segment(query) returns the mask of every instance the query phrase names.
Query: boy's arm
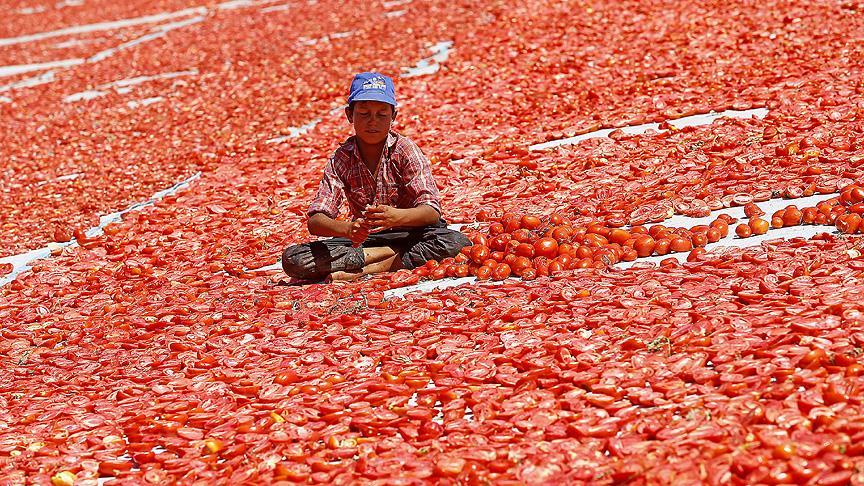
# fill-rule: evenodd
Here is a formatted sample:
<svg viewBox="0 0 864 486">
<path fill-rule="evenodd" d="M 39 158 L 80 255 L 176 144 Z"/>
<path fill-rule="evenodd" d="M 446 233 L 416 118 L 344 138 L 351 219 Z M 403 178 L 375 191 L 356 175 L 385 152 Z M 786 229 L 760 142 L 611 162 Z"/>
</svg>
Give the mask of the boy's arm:
<svg viewBox="0 0 864 486">
<path fill-rule="evenodd" d="M 367 209 L 366 215 L 366 219 L 371 227 L 375 229 L 386 229 L 394 227 L 419 227 L 432 225 L 438 222 L 440 215 L 437 209 L 427 204 L 420 204 L 415 207 L 402 209 L 384 205 L 374 206 Z"/>
<path fill-rule="evenodd" d="M 337 220 L 340 207 L 344 199 L 345 187 L 335 168 L 336 159 L 334 155 L 326 164 L 323 176 L 316 195 L 308 211 L 307 228 L 311 235 L 330 237 L 342 237 L 351 239 L 355 244 L 362 243 L 368 235 L 368 225 L 361 220 L 350 222 Z"/>
<path fill-rule="evenodd" d="M 353 221 L 341 221 L 333 219 L 323 213 L 314 213 L 307 219 L 307 227 L 310 233 L 317 236 L 332 237 L 341 237 L 350 239 L 354 244 L 359 244 L 366 240 L 369 234 L 370 228 L 369 224 L 360 219 Z"/>
</svg>

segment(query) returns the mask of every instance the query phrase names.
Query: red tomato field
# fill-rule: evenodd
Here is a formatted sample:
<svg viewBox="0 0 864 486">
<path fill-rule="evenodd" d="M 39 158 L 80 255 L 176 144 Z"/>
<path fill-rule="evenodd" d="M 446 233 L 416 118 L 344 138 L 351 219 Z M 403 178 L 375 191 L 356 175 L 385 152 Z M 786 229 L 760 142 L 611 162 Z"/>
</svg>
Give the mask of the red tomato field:
<svg viewBox="0 0 864 486">
<path fill-rule="evenodd" d="M 199 1 L 6 0 L 0 35 L 0 485 L 265 484 L 771 484 L 864 485 L 864 1 L 454 0 L 265 0 Z M 286 286 L 277 260 L 286 246 L 309 240 L 304 218 L 329 155 L 352 131 L 342 111 L 353 74 L 372 69 L 393 77 L 401 106 L 394 130 L 412 137 L 431 160 L 447 221 L 458 224 L 474 243 L 454 258 L 351 283 Z"/>
</svg>

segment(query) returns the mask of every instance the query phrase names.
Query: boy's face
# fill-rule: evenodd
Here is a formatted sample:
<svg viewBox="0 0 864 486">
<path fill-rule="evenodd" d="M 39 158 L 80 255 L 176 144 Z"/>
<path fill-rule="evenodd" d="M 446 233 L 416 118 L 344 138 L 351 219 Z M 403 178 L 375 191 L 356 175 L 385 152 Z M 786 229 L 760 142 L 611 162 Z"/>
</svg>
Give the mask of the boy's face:
<svg viewBox="0 0 864 486">
<path fill-rule="evenodd" d="M 349 121 L 353 124 L 356 136 L 364 143 L 373 145 L 383 143 L 386 139 L 392 123 L 395 118 L 395 111 L 391 105 L 383 102 L 375 101 L 359 101 L 354 103 L 353 110 L 346 108 L 346 112 Z"/>
</svg>

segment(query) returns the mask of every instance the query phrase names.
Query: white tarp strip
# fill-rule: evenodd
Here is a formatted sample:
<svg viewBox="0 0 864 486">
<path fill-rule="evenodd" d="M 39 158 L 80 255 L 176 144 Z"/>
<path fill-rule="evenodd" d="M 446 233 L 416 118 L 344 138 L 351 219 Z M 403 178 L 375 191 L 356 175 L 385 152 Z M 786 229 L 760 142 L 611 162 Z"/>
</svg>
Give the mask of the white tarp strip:
<svg viewBox="0 0 864 486">
<path fill-rule="evenodd" d="M 689 126 L 707 125 L 720 118 L 764 118 L 768 113 L 766 107 L 742 111 L 732 110 L 695 115 L 673 120 L 668 120 L 668 124 L 678 129 Z M 605 138 L 616 129 L 610 128 L 595 131 L 572 137 L 536 144 L 529 146 L 529 150 L 536 151 L 567 145 L 572 145 L 585 140 L 595 138 Z M 645 133 L 650 130 L 662 132 L 658 123 L 645 124 L 621 127 L 620 130 L 627 134 L 636 135 Z"/>
<path fill-rule="evenodd" d="M 42 71 L 57 68 L 63 68 L 75 66 L 85 63 L 85 59 L 79 58 L 74 58 L 72 59 L 68 59 L 48 62 L 19 65 L 0 66 L 0 77 L 5 77 L 37 71 Z"/>
<path fill-rule="evenodd" d="M 178 11 L 138 17 L 120 20 L 103 22 L 65 28 L 44 32 L 8 38 L 0 38 L 0 47 L 44 40 L 49 38 L 118 29 L 135 26 L 162 22 L 173 19 L 195 15 L 203 15 L 207 13 L 207 8 L 203 7 L 198 7 L 194 8 L 189 8 Z"/>
</svg>

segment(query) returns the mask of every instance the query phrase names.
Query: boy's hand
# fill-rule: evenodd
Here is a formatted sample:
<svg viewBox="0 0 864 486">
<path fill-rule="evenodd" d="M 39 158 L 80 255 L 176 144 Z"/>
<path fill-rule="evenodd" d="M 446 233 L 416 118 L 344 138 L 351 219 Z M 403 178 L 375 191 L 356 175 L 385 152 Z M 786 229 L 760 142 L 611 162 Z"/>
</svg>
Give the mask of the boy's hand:
<svg viewBox="0 0 864 486">
<path fill-rule="evenodd" d="M 385 205 L 369 206 L 365 212 L 366 220 L 370 226 L 376 230 L 384 230 L 403 225 L 402 216 L 402 211 L 393 207 Z"/>
<path fill-rule="evenodd" d="M 368 222 L 361 218 L 353 221 L 351 223 L 347 237 L 351 240 L 355 247 L 359 246 L 368 238 L 371 228 Z"/>
</svg>

